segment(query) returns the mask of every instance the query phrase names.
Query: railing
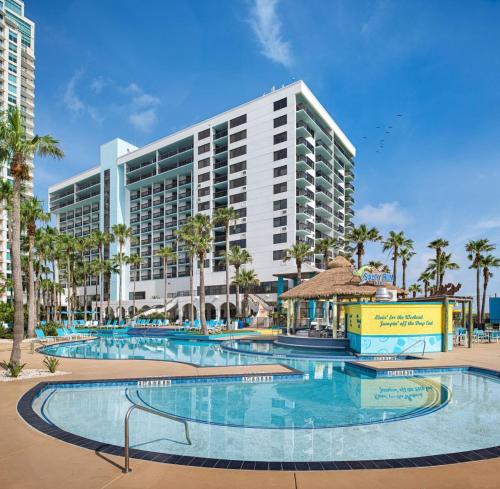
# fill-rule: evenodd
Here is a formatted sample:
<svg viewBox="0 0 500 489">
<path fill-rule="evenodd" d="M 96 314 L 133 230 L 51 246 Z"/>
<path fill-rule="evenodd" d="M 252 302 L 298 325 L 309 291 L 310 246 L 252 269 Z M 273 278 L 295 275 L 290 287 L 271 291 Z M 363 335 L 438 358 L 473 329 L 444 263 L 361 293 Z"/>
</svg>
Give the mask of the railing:
<svg viewBox="0 0 500 489">
<path fill-rule="evenodd" d="M 395 358 L 397 358 L 400 356 L 401 356 L 412 348 L 416 345 L 420 343 L 423 343 L 423 347 L 421 355 L 422 357 L 425 355 L 426 341 L 425 339 L 421 339 L 419 340 L 418 340 L 413 343 L 400 352 L 395 355 Z"/>
</svg>

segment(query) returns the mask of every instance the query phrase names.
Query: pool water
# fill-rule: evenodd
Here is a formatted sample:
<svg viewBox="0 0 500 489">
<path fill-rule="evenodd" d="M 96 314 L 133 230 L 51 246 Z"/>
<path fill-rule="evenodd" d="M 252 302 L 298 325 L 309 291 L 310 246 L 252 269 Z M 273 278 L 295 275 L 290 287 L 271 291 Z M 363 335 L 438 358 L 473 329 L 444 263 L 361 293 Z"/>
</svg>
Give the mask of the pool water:
<svg viewBox="0 0 500 489">
<path fill-rule="evenodd" d="M 281 363 L 300 371 L 302 375 L 284 378 L 273 377 L 271 381 L 251 383 L 233 379 L 203 379 L 162 386 L 146 386 L 137 381 L 84 384 L 50 384 L 34 399 L 33 410 L 46 421 L 66 431 L 100 442 L 123 446 L 123 422 L 126 411 L 134 403 L 180 417 L 188 421 L 192 445 L 187 444 L 182 423 L 138 411 L 134 412 L 131 423 L 131 443 L 133 447 L 156 452 L 211 458 L 259 461 L 307 461 L 368 460 L 415 457 L 479 449 L 500 445 L 500 380 L 496 377 L 471 373 L 465 369 L 432 373 L 423 376 L 377 377 L 339 358 L 284 358 L 275 346 L 259 342 L 230 345 L 237 348 L 244 344 L 243 352 L 226 349 L 220 342 L 185 340 L 166 338 L 132 338 L 122 337 L 54 345 L 43 348 L 43 353 L 76 358 L 119 359 L 147 359 L 186 362 L 204 366 L 219 366 Z"/>
</svg>

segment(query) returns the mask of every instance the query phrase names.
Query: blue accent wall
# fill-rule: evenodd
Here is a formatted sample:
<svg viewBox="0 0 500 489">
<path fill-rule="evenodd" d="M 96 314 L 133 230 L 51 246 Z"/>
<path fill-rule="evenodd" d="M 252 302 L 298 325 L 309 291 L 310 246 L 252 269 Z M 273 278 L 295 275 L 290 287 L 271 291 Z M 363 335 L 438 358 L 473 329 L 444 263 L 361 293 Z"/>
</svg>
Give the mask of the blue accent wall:
<svg viewBox="0 0 500 489">
<path fill-rule="evenodd" d="M 500 297 L 490 297 L 489 300 L 490 322 L 496 324 L 500 324 Z"/>
</svg>

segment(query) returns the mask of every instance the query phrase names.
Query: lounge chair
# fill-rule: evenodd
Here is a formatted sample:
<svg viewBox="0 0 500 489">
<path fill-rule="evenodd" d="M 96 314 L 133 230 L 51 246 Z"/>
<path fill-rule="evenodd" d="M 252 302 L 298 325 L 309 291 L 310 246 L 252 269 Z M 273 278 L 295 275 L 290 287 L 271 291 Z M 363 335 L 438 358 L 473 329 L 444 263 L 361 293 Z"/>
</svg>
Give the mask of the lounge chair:
<svg viewBox="0 0 500 489">
<path fill-rule="evenodd" d="M 58 337 L 56 336 L 46 336 L 43 330 L 39 328 L 35 328 L 35 330 L 36 338 L 33 340 L 44 341 L 53 341 L 57 340 Z"/>
</svg>

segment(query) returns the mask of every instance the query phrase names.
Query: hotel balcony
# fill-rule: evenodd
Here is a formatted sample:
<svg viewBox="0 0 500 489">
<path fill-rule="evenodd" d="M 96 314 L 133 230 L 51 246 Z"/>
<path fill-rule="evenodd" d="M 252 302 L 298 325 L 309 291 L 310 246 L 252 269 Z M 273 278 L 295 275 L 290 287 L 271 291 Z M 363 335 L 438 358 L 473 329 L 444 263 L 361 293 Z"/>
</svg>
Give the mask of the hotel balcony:
<svg viewBox="0 0 500 489">
<path fill-rule="evenodd" d="M 296 162 L 296 166 L 298 170 L 300 170 L 305 171 L 310 169 L 314 169 L 314 160 L 309 157 L 310 156 L 302 155 L 297 155 Z"/>
<path fill-rule="evenodd" d="M 314 138 L 315 132 L 306 122 L 302 121 L 298 121 L 296 124 L 296 132 L 297 136 L 306 138 L 310 137 Z"/>
<path fill-rule="evenodd" d="M 310 174 L 304 171 L 297 171 L 296 174 L 296 185 L 302 188 L 306 187 L 310 185 L 314 185 L 314 177 Z"/>
<path fill-rule="evenodd" d="M 313 202 L 315 197 L 314 193 L 310 190 L 301 188 L 296 188 L 296 202 L 299 204 L 305 204 L 309 202 Z"/>
<path fill-rule="evenodd" d="M 314 153 L 314 146 L 304 138 L 300 137 L 296 139 L 296 149 L 297 153 L 303 155 L 307 155 L 313 153 Z"/>
</svg>

